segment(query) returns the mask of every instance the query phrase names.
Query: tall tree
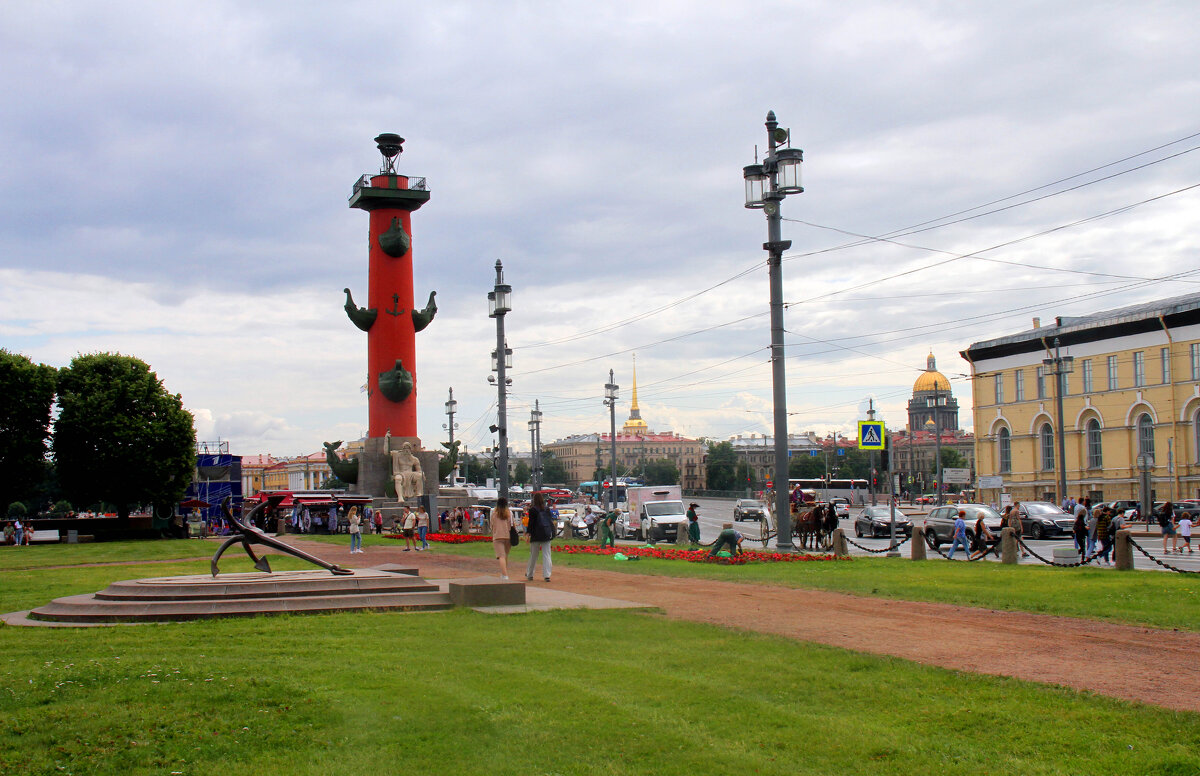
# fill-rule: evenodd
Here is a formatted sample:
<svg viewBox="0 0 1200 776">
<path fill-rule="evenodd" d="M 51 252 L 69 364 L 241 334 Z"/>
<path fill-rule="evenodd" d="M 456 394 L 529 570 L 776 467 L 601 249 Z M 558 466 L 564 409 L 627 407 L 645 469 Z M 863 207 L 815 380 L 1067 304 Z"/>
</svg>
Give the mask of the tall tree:
<svg viewBox="0 0 1200 776">
<path fill-rule="evenodd" d="M 513 482 L 523 485 L 530 483 L 531 473 L 531 469 L 528 463 L 523 460 L 519 460 L 514 468 L 513 475 Z"/>
<path fill-rule="evenodd" d="M 0 505 L 31 498 L 46 474 L 46 455 L 51 409 L 55 394 L 56 370 L 52 367 L 34 363 L 25 356 L 0 349 L 0 395 L 5 399 L 0 405 L 0 471 L 4 471 L 4 477 L 0 479 Z"/>
<path fill-rule="evenodd" d="M 542 450 L 542 480 L 543 484 L 567 484 L 570 479 L 563 462 L 554 455 L 551 451 Z"/>
<path fill-rule="evenodd" d="M 729 440 L 709 445 L 706 459 L 707 485 L 709 490 L 733 490 L 738 488 L 736 468 L 738 463 L 737 454 Z"/>
<path fill-rule="evenodd" d="M 52 446 L 60 482 L 72 503 L 82 506 L 104 501 L 115 506 L 119 517 L 125 521 L 132 506 L 143 504 L 167 505 L 181 498 L 193 476 L 195 461 L 195 436 L 192 414 L 184 409 L 180 395 L 170 394 L 147 364 L 134 357 L 108 353 L 80 355 L 58 373 L 59 415 L 54 425 Z"/>
<path fill-rule="evenodd" d="M 646 486 L 657 485 L 678 485 L 680 481 L 679 470 L 673 459 L 661 458 L 647 461 L 645 465 L 645 482 Z"/>
</svg>

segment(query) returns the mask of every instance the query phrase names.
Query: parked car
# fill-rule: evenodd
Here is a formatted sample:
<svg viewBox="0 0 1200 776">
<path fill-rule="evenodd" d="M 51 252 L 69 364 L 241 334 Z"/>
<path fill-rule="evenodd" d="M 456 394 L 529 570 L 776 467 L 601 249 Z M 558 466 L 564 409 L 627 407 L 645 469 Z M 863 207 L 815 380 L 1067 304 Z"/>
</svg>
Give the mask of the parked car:
<svg viewBox="0 0 1200 776">
<path fill-rule="evenodd" d="M 894 506 L 890 512 L 888 506 L 865 506 L 854 518 L 854 531 L 856 536 L 860 538 L 864 536 L 890 536 L 890 529 L 893 511 L 898 535 L 912 536 L 912 526 L 910 518 Z"/>
<path fill-rule="evenodd" d="M 849 500 L 841 497 L 831 498 L 829 503 L 834 506 L 836 515 L 839 518 L 849 518 L 850 506 Z"/>
<path fill-rule="evenodd" d="M 753 499 L 738 499 L 735 504 L 733 515 L 735 521 L 750 520 L 760 521 L 766 517 L 766 509 L 765 505 L 761 500 Z"/>
<path fill-rule="evenodd" d="M 1073 528 L 1073 517 L 1057 505 L 1047 502 L 1037 501 L 1021 502 L 1020 512 L 1023 534 L 1027 535 L 1034 539 L 1038 539 L 1060 535 L 1071 535 Z"/>
<path fill-rule="evenodd" d="M 980 515 L 984 516 L 984 523 L 989 531 L 998 537 L 1002 526 L 1002 516 L 988 505 L 964 503 L 955 505 L 945 505 L 934 508 L 927 517 L 925 522 L 926 530 L 932 533 L 931 540 L 935 547 L 943 542 L 948 543 L 953 539 L 954 526 L 959 510 L 964 510 L 968 541 L 974 541 L 974 526 Z"/>
<path fill-rule="evenodd" d="M 1128 510 L 1140 508 L 1140 502 L 1136 500 L 1115 500 L 1107 504 L 1110 509 L 1119 514 L 1125 514 Z"/>
</svg>

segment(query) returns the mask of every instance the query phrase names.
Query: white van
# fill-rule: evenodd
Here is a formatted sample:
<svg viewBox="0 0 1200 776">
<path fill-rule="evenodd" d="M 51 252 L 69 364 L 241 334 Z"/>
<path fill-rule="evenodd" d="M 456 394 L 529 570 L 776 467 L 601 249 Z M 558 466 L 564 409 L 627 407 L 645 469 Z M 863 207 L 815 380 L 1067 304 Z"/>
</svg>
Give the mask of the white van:
<svg viewBox="0 0 1200 776">
<path fill-rule="evenodd" d="M 644 541 L 673 540 L 686 532 L 687 517 L 680 486 L 669 486 L 629 487 L 627 494 L 627 510 L 618 517 L 614 529 L 618 538 L 638 538 Z"/>
</svg>

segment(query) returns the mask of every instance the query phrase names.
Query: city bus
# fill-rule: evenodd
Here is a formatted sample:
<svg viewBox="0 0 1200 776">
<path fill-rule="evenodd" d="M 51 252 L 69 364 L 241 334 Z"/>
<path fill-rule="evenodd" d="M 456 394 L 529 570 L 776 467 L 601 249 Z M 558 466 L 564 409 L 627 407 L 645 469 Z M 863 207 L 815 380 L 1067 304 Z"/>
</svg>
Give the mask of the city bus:
<svg viewBox="0 0 1200 776">
<path fill-rule="evenodd" d="M 834 478 L 827 480 L 823 478 L 803 478 L 801 479 L 789 479 L 789 493 L 795 492 L 798 487 L 802 491 L 804 501 L 828 501 L 832 498 L 839 497 L 846 498 L 853 505 L 863 504 L 869 491 L 869 485 L 867 479 L 850 479 Z"/>
</svg>

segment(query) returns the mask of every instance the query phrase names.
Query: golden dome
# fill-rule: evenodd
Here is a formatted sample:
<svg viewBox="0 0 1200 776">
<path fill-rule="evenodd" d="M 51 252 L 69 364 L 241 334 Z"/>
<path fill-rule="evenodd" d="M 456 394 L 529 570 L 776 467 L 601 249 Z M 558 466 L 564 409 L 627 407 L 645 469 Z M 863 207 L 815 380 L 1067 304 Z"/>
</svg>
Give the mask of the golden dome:
<svg viewBox="0 0 1200 776">
<path fill-rule="evenodd" d="M 920 375 L 913 385 L 913 392 L 940 390 L 949 392 L 951 390 L 949 381 L 943 374 L 937 371 L 926 371 Z"/>
</svg>

